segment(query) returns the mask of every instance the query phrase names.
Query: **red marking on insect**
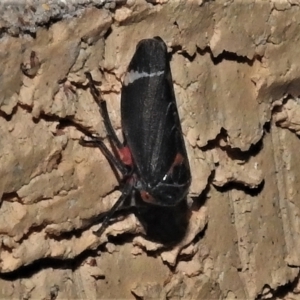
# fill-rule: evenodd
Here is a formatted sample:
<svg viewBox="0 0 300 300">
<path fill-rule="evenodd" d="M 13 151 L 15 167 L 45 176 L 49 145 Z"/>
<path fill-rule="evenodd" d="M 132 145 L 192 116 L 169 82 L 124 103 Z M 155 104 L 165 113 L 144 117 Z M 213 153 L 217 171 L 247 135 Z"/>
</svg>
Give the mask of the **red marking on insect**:
<svg viewBox="0 0 300 300">
<path fill-rule="evenodd" d="M 177 153 L 173 162 L 168 172 L 168 174 L 171 174 L 173 171 L 174 167 L 181 165 L 182 165 L 182 164 L 184 161 L 184 156 L 182 155 L 183 154 Z"/>
<path fill-rule="evenodd" d="M 133 166 L 133 162 L 131 152 L 129 148 L 129 147 L 126 146 L 120 149 L 118 149 L 119 154 L 120 158 L 125 165 L 129 166 Z"/>
<path fill-rule="evenodd" d="M 154 198 L 147 192 L 143 190 L 139 192 L 141 193 L 140 194 L 143 201 L 151 204 L 155 204 L 156 202 Z"/>
</svg>

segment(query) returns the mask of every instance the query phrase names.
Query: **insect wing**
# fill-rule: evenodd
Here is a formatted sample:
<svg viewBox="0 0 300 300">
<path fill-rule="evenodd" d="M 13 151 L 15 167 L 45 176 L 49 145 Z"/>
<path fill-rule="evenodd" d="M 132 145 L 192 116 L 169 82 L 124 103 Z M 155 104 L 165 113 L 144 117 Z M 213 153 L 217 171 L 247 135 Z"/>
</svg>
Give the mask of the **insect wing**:
<svg viewBox="0 0 300 300">
<path fill-rule="evenodd" d="M 124 80 L 121 99 L 121 110 L 122 126 L 125 139 L 131 151 L 140 178 L 149 186 L 157 186 L 170 170 L 178 153 L 182 155 L 185 160 L 181 167 L 185 170 L 177 170 L 175 181 L 170 180 L 170 184 L 182 184 L 176 180 L 186 181 L 190 179 L 189 167 L 176 105 L 171 74 L 166 45 L 160 38 L 141 40 L 138 46 L 129 66 Z M 185 174 L 179 178 L 178 171 Z"/>
</svg>

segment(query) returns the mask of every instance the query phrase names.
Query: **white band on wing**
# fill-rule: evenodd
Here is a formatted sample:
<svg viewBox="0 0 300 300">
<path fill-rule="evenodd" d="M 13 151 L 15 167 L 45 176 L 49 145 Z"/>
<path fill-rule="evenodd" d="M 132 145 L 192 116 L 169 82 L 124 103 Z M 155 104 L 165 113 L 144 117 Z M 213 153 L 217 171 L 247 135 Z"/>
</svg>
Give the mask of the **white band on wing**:
<svg viewBox="0 0 300 300">
<path fill-rule="evenodd" d="M 128 84 L 132 83 L 136 80 L 141 79 L 139 78 L 149 77 L 160 76 L 165 73 L 163 72 L 165 71 L 160 71 L 152 73 L 140 72 L 131 70 L 131 71 L 126 73 L 124 80 L 123 85 L 127 86 Z"/>
</svg>

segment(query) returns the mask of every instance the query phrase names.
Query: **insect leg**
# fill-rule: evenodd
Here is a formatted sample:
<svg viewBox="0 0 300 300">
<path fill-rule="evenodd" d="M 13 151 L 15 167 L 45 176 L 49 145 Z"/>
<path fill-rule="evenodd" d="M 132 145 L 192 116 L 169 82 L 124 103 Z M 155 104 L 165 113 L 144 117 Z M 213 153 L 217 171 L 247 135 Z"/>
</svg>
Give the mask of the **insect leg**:
<svg viewBox="0 0 300 300">
<path fill-rule="evenodd" d="M 98 147 L 102 152 L 109 162 L 114 166 L 121 172 L 123 176 L 127 176 L 130 172 L 124 163 L 118 158 L 112 154 L 112 153 L 103 142 L 99 137 L 95 137 L 85 136 L 87 137 L 82 137 L 79 142 L 82 146 Z"/>
<path fill-rule="evenodd" d="M 101 236 L 107 227 L 111 218 L 113 215 L 131 193 L 133 188 L 132 184 L 127 182 L 124 187 L 122 191 L 122 194 L 110 210 L 105 217 L 100 228 L 96 231 L 92 232 L 99 237 Z"/>
<path fill-rule="evenodd" d="M 118 149 L 120 149 L 124 147 L 123 145 L 118 138 L 112 125 L 111 122 L 108 112 L 107 108 L 106 101 L 101 98 L 100 92 L 96 89 L 93 78 L 89 72 L 85 73 L 89 81 L 89 86 L 92 94 L 95 100 L 99 107 L 100 112 L 103 118 L 105 127 L 108 135 L 111 140 L 115 145 Z"/>
</svg>

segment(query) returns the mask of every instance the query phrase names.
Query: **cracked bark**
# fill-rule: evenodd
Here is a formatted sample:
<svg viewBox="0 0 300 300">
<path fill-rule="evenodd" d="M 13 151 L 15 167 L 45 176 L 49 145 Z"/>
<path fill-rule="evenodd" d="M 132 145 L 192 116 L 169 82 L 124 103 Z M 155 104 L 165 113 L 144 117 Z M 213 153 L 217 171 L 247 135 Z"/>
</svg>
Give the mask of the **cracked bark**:
<svg viewBox="0 0 300 300">
<path fill-rule="evenodd" d="M 300 86 L 298 24 L 300 13 L 298 2 L 250 1 L 244 4 L 235 2 L 219 3 L 212 1 L 151 1 L 138 0 L 98 5 L 93 0 L 84 7 L 70 3 L 59 8 L 56 3 L 37 3 L 27 6 L 21 19 L 18 11 L 4 6 L 6 14 L 0 17 L 2 40 L 1 44 L 2 86 L 0 98 L 0 190 L 1 196 L 0 223 L 1 238 L 0 267 L 0 298 L 54 299 L 73 298 L 154 298 L 215 299 L 219 298 L 255 299 L 296 297 L 299 292 L 299 222 L 300 206 L 298 182 L 300 161 L 298 157 L 300 123 L 299 104 Z M 96 220 L 113 205 L 120 194 L 116 175 L 100 151 L 79 146 L 78 140 L 87 131 L 106 136 L 99 112 L 86 85 L 85 71 L 90 71 L 106 101 L 113 124 L 120 136 L 119 101 L 122 79 L 138 40 L 160 34 L 169 47 L 176 97 L 191 166 L 193 180 L 189 195 L 189 221 L 186 234 L 177 245 L 168 245 L 150 240 L 144 233 L 143 224 L 130 210 L 119 216 L 99 239 L 92 233 L 98 226 Z"/>
</svg>

